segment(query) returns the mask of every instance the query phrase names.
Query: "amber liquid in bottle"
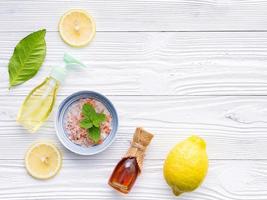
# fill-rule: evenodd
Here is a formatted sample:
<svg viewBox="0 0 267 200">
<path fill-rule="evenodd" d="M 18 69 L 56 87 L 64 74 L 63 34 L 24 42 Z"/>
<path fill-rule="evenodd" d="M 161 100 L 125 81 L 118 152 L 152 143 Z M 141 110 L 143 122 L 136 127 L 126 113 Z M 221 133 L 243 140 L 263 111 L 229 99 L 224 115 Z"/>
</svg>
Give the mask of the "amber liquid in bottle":
<svg viewBox="0 0 267 200">
<path fill-rule="evenodd" d="M 124 158 L 118 163 L 113 172 L 108 182 L 110 186 L 119 191 L 126 194 L 130 191 L 135 182 L 137 177 L 139 174 L 139 169 L 137 161 L 135 157 L 127 157 L 129 158 Z"/>
</svg>

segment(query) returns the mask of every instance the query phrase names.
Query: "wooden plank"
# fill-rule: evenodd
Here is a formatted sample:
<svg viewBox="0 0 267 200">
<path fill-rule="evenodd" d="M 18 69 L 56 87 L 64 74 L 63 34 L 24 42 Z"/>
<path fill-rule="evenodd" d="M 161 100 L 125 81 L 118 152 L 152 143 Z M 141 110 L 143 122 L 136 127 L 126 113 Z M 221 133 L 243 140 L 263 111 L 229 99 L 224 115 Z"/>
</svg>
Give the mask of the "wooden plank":
<svg viewBox="0 0 267 200">
<path fill-rule="evenodd" d="M 90 159 L 102 159 L 119 158 L 124 154 L 128 147 L 133 133 L 136 126 L 142 126 L 155 134 L 155 138 L 147 153 L 148 158 L 155 159 L 163 159 L 171 147 L 178 142 L 193 134 L 197 134 L 203 137 L 207 142 L 208 151 L 210 159 L 267 159 L 267 148 L 266 144 L 267 140 L 267 121 L 266 123 L 267 115 L 266 107 L 267 97 L 260 96 L 256 97 L 245 96 L 241 97 L 187 97 L 161 96 L 108 96 L 116 107 L 119 114 L 120 126 L 116 140 L 113 145 L 99 156 L 85 157 L 75 155 L 66 150 L 59 142 L 56 136 L 54 125 L 54 116 L 51 116 L 37 134 L 30 134 L 15 122 L 16 115 L 24 96 L 9 96 L 0 98 L 0 159 L 19 159 L 23 158 L 25 152 L 31 143 L 38 140 L 47 139 L 54 141 L 61 149 L 64 154 L 66 159 L 79 159 L 83 158 Z M 59 96 L 57 104 L 62 101 L 65 96 Z"/>
<path fill-rule="evenodd" d="M 266 25 L 266 17 L 267 1 L 243 0 L 207 0 L 194 0 L 190 1 L 186 0 L 140 0 L 136 1 L 126 0 L 125 1 L 111 0 L 107 3 L 103 0 L 93 0 L 89 1 L 83 0 L 72 1 L 66 0 L 21 1 L 18 0 L 14 1 L 0 1 L 0 18 L 4 20 L 0 20 L 0 31 L 32 31 L 41 27 L 44 27 L 52 31 L 57 31 L 57 25 L 61 15 L 69 9 L 74 8 L 80 8 L 88 10 L 94 17 L 96 21 L 98 31 L 215 31 L 223 31 L 228 30 L 232 31 L 255 30 L 267 30 Z"/>
<path fill-rule="evenodd" d="M 150 160 L 146 159 L 143 172 L 137 181 L 130 194 L 123 196 L 112 190 L 107 184 L 108 179 L 114 167 L 118 160 L 64 160 L 63 167 L 58 176 L 53 179 L 46 181 L 41 181 L 35 180 L 25 173 L 23 161 L 17 160 L 0 161 L 0 198 L 7 200 L 36 200 L 44 199 L 49 200 L 74 199 L 78 200 L 91 199 L 97 200 L 104 199 L 142 199 L 146 200 L 167 199 L 176 199 L 165 182 L 162 175 L 162 160 Z M 230 160 L 226 161 L 211 161 L 208 175 L 201 187 L 192 193 L 183 194 L 179 199 L 184 200 L 207 200 L 214 199 L 227 200 L 231 199 L 240 200 L 262 200 L 266 199 L 267 191 L 267 161 L 241 161 Z"/>
<path fill-rule="evenodd" d="M 8 82 L 7 63 L 18 40 L 28 33 L 0 33 L 0 52 L 1 56 L 0 67 L 0 95 L 26 94 L 32 88 L 41 82 L 49 73 L 52 66 L 57 66 L 62 64 L 62 57 L 64 52 L 69 52 L 80 58 L 88 65 L 88 69 L 70 74 L 61 89 L 61 94 L 69 94 L 75 91 L 87 89 L 94 90 L 111 95 L 228 95 L 267 95 L 267 33 L 98 33 L 94 42 L 86 48 L 82 49 L 74 49 L 69 47 L 62 42 L 57 33 L 48 32 L 47 39 L 48 51 L 45 64 L 42 69 L 34 79 L 11 91 L 8 90 Z"/>
</svg>

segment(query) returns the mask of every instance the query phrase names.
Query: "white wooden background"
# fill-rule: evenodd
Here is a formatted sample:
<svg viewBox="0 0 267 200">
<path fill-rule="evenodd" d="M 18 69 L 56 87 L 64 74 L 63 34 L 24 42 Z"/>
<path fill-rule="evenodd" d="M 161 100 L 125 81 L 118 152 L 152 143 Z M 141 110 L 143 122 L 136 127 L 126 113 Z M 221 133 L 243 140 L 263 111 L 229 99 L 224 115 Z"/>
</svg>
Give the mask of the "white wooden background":
<svg viewBox="0 0 267 200">
<path fill-rule="evenodd" d="M 206 140 L 210 163 L 208 175 L 201 187 L 193 193 L 185 194 L 176 199 L 187 200 L 267 200 L 267 1 L 261 0 L 111 0 L 23 0 L 0 0 L 0 7 L 0 200 L 7 200 L 47 200 L 123 199 L 162 200 L 175 199 L 162 177 L 162 163 L 171 146 L 192 134 L 198 134 Z M 98 155 L 85 157 L 75 155 L 63 148 L 57 139 L 52 116 L 37 134 L 29 134 L 15 122 L 17 112 L 26 94 L 49 74 L 51 67 L 61 63 L 63 52 L 68 52 L 81 59 L 89 66 L 86 71 L 71 74 L 59 92 L 57 104 L 70 94 L 80 90 L 91 90 L 100 92 L 108 96 L 117 108 L 120 120 L 120 126 L 116 140 L 109 149 Z M 125 152 L 136 126 L 142 126 L 155 133 L 155 137 L 147 153 L 143 171 L 129 196 L 121 196 L 108 187 L 107 182 L 114 166 Z M 8 82 L 7 63 L 17 42 L 29 33 L 42 28 L 47 28 L 47 55 L 45 63 L 36 77 L 24 84 L 9 91 Z M 43 139 L 50 139 L 56 143 L 64 155 L 63 167 L 58 176 L 48 181 L 39 181 L 32 178 L 25 172 L 23 160 L 24 154 L 31 143 Z M 97 26 L 96 38 L 88 47 L 81 49 L 73 49 L 64 44 L 59 37 L 57 27 L 60 16 L 70 8 L 80 8 L 88 10 L 95 18 Z"/>
</svg>

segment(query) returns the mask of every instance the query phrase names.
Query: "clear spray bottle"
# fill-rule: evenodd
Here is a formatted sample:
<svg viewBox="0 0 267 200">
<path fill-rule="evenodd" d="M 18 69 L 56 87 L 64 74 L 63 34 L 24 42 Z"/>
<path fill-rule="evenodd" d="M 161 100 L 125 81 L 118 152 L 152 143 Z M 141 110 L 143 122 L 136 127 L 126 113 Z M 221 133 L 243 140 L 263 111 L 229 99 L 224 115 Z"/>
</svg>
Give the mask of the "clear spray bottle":
<svg viewBox="0 0 267 200">
<path fill-rule="evenodd" d="M 43 123 L 45 121 L 46 121 L 54 106 L 57 94 L 58 89 L 60 85 L 63 81 L 69 70 L 81 68 L 85 68 L 86 66 L 68 54 L 64 54 L 64 61 L 65 65 L 60 67 L 54 67 L 49 77 L 48 77 L 39 85 L 32 90 L 26 98 L 21 106 L 17 116 L 17 121 L 32 133 L 37 131 Z"/>
</svg>

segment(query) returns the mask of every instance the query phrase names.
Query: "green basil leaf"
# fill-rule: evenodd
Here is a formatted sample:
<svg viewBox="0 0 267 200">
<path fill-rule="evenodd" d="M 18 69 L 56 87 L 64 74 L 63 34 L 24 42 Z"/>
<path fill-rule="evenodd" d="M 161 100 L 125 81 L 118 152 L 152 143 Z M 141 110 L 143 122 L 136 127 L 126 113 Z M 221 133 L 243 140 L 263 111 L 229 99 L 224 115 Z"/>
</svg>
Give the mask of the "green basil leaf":
<svg viewBox="0 0 267 200">
<path fill-rule="evenodd" d="M 12 56 L 10 59 L 8 66 L 10 87 L 15 86 L 21 84 L 30 79 L 37 73 L 41 66 L 45 58 L 46 54 L 46 45 L 45 38 L 46 30 L 44 29 L 36 32 L 34 32 L 24 38 L 17 44 L 15 48 Z"/>
<path fill-rule="evenodd" d="M 89 119 L 84 119 L 80 121 L 80 127 L 83 128 L 88 129 L 92 127 L 93 125 Z"/>
<path fill-rule="evenodd" d="M 91 127 L 92 128 L 88 129 L 88 135 L 90 139 L 92 139 L 96 144 L 100 139 L 100 129 L 97 127 L 93 127 L 95 126 Z"/>
</svg>

